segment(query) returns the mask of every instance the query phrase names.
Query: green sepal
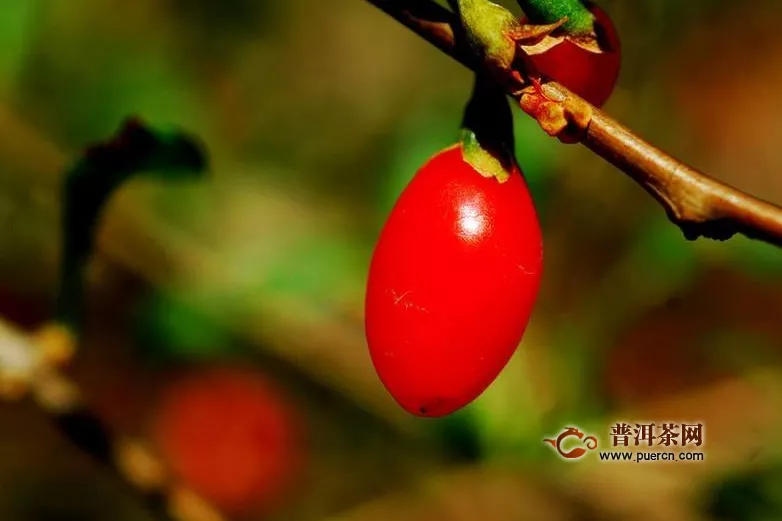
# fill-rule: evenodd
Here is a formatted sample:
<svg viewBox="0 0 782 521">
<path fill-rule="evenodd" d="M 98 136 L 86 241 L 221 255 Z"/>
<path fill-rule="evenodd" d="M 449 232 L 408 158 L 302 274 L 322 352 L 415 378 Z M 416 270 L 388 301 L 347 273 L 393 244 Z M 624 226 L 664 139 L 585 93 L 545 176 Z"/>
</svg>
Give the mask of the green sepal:
<svg viewBox="0 0 782 521">
<path fill-rule="evenodd" d="M 460 137 L 464 160 L 468 163 L 480 174 L 485 177 L 492 177 L 497 179 L 500 183 L 504 183 L 509 179 L 512 172 L 512 167 L 506 166 L 499 155 L 482 146 L 474 132 L 468 129 L 463 129 Z"/>
<path fill-rule="evenodd" d="M 470 44 L 479 58 L 498 70 L 510 71 L 516 55 L 516 39 L 521 30 L 521 24 L 517 17 L 503 7 L 488 0 L 453 0 L 449 3 L 458 13 Z"/>
</svg>

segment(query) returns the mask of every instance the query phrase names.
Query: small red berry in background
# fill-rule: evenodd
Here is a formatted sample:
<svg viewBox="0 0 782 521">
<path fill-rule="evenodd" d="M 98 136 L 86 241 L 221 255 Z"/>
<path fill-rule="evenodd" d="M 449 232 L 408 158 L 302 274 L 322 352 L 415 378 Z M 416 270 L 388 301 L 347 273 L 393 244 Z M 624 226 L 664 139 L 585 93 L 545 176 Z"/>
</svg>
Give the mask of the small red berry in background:
<svg viewBox="0 0 782 521">
<path fill-rule="evenodd" d="M 462 146 L 454 146 L 437 154 L 422 167 L 399 198 L 382 232 L 370 266 L 366 300 L 366 333 L 372 359 L 379 376 L 388 390 L 404 409 L 415 415 L 437 417 L 449 414 L 473 401 L 493 382 L 512 356 L 527 326 L 538 291 L 542 268 L 542 244 L 541 231 L 531 197 L 520 171 L 516 166 L 506 182 L 483 176 L 463 158 Z"/>
<path fill-rule="evenodd" d="M 599 7 L 593 4 L 587 4 L 596 19 L 597 42 L 603 53 L 595 53 L 566 38 L 559 44 L 539 54 L 530 54 L 530 60 L 541 74 L 560 83 L 596 107 L 600 107 L 605 104 L 613 92 L 617 82 L 621 66 L 621 43 L 616 29 L 609 15 Z"/>
<path fill-rule="evenodd" d="M 153 423 L 153 437 L 164 459 L 181 481 L 224 513 L 237 514 L 267 509 L 289 488 L 301 464 L 300 431 L 292 410 L 282 399 L 278 391 L 260 375 L 241 369 L 213 368 L 191 373 L 176 381 L 165 389 Z"/>
</svg>

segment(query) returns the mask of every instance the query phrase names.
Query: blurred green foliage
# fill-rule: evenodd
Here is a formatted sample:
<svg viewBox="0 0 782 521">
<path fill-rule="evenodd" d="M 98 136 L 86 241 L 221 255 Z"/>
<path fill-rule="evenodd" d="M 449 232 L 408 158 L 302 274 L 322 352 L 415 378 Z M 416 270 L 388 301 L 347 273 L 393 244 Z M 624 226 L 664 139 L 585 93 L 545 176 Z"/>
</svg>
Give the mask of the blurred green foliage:
<svg viewBox="0 0 782 521">
<path fill-rule="evenodd" d="M 352 276 L 347 279 L 346 274 L 361 273 L 367 249 L 355 243 L 316 236 L 309 236 L 299 241 L 276 260 L 262 277 L 260 290 L 310 299 L 314 301 L 321 300 L 331 292 L 354 282 Z"/>
<path fill-rule="evenodd" d="M 431 429 L 449 456 L 456 462 L 468 464 L 481 461 L 485 453 L 479 434 L 477 421 L 472 409 L 467 408 L 446 417 L 434 420 Z"/>
<path fill-rule="evenodd" d="M 393 207 L 398 197 L 418 170 L 439 151 L 457 143 L 464 109 L 461 105 L 451 105 L 440 107 L 436 104 L 428 106 L 424 110 L 411 112 L 398 127 L 396 135 L 389 142 L 389 158 L 385 173 L 378 184 L 379 192 L 378 209 L 382 211 L 382 223 Z"/>
<path fill-rule="evenodd" d="M 29 33 L 35 26 L 35 16 L 37 12 L 39 2 L 35 0 L 8 0 L 3 6 L 3 15 L 0 19 L 0 78 L 0 84 L 4 87 L 8 79 L 17 77 L 27 57 L 27 44 Z"/>
<path fill-rule="evenodd" d="M 193 308 L 192 304 L 170 295 L 159 293 L 148 296 L 137 310 L 135 330 L 135 343 L 150 362 L 179 363 L 190 361 L 220 360 L 241 352 L 240 348 L 231 340 L 227 333 L 202 313 Z"/>
<path fill-rule="evenodd" d="M 127 245 L 125 267 L 169 287 L 148 288 L 133 306 L 128 332 L 110 324 L 89 353 L 112 360 L 111 348 L 127 337 L 142 359 L 165 367 L 248 355 L 225 324 L 240 316 L 266 336 L 256 350 L 274 344 L 273 356 L 298 370 L 273 370 L 301 400 L 301 413 L 314 420 L 311 495 L 301 494 L 280 520 L 322 519 L 388 491 L 398 491 L 442 463 L 504 463 L 542 475 L 568 473 L 542 441 L 568 424 L 603 435 L 615 403 L 641 408 L 648 404 L 617 400 L 605 382 L 612 359 L 623 337 L 677 300 L 680 318 L 667 334 L 679 351 L 654 371 L 660 382 L 674 381 L 679 362 L 694 353 L 729 376 L 778 367 L 782 324 L 760 327 L 750 319 L 757 305 L 772 306 L 781 285 L 779 249 L 738 237 L 724 243 L 688 242 L 644 191 L 593 154 L 548 138 L 520 111 L 514 110 L 516 150 L 544 226 L 546 271 L 538 308 L 517 357 L 484 396 L 457 415 L 432 422 L 405 417 L 415 435 L 388 434 L 398 417 L 371 369 L 363 343 L 362 306 L 367 267 L 380 227 L 404 187 L 428 158 L 455 142 L 472 76 L 362 0 L 272 2 L 268 0 L 140 0 L 136 2 L 5 0 L 0 21 L 0 271 L 3 286 L 51 292 L 57 236 L 54 182 L 50 146 L 71 158 L 86 143 L 107 137 L 127 115 L 137 114 L 154 124 L 173 124 L 201 135 L 214 153 L 213 179 L 175 187 L 150 187 L 152 180 L 108 212 L 128 237 L 109 237 L 106 243 Z M 782 60 L 775 37 L 762 39 L 768 77 L 754 78 L 734 56 L 704 52 L 717 41 L 748 53 L 747 33 L 780 16 L 779 2 L 755 2 L 752 9 L 725 2 L 660 0 L 604 1 L 623 37 L 625 60 L 619 88 L 605 111 L 664 148 L 739 186 L 762 186 L 767 199 L 782 202 L 776 169 L 757 168 L 752 158 L 772 155 L 773 150 L 730 148 L 710 139 L 688 109 L 721 110 L 707 105 L 729 97 L 701 95 L 737 73 L 748 86 L 777 81 Z M 780 518 L 778 471 L 749 473 L 737 471 L 715 494 L 710 511 L 714 518 L 744 521 Z M 79 517 L 83 512 L 51 491 L 65 486 L 41 481 L 27 491 L 8 492 L 20 500 L 17 519 Z M 688 56 L 713 73 L 697 86 L 674 66 Z M 94 363 L 83 370 L 87 381 L 106 381 L 125 390 L 123 380 Z M 703 301 L 736 302 L 742 316 L 701 311 Z M 753 404 L 720 404 L 726 426 Z M 72 499 L 95 487 L 89 483 L 62 488 Z M 645 520 L 642 506 L 627 498 L 627 516 Z M 739 18 L 742 35 L 720 34 L 718 22 L 735 28 Z M 612 484 L 600 492 L 612 497 L 633 494 Z M 774 121 L 777 98 L 767 100 L 767 119 Z M 721 125 L 730 130 L 738 111 L 724 114 Z M 656 481 L 634 484 L 648 496 Z M 124 520 L 124 509 L 112 506 L 112 515 Z M 30 497 L 43 503 L 36 515 Z M 109 299 L 124 300 L 123 288 Z M 0 490 L 12 481 L 3 475 Z M 682 342 L 697 332 L 697 342 Z M 498 508 L 511 517 L 517 510 Z"/>
<path fill-rule="evenodd" d="M 749 276 L 762 280 L 775 279 L 782 274 L 782 264 L 779 260 L 779 248 L 743 237 L 736 237 L 724 246 L 727 263 L 739 268 Z"/>
<path fill-rule="evenodd" d="M 717 521 L 770 521 L 778 519 L 782 510 L 782 468 L 777 464 L 767 464 L 758 468 L 726 477 L 723 481 L 714 485 L 706 502 L 706 511 Z"/>
<path fill-rule="evenodd" d="M 782 361 L 782 354 L 772 340 L 762 333 L 751 330 L 735 330 L 723 328 L 716 328 L 701 340 L 700 348 L 709 354 L 708 358 L 713 366 L 729 371 L 748 371 L 759 368 L 779 366 Z M 740 350 L 736 350 L 736 346 L 741 346 Z"/>
</svg>

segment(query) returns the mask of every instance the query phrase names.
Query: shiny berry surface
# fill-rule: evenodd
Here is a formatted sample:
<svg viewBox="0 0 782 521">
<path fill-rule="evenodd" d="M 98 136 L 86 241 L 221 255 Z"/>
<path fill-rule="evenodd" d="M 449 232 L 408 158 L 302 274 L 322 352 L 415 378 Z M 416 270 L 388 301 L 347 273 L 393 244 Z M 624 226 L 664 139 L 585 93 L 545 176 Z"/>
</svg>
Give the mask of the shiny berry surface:
<svg viewBox="0 0 782 521">
<path fill-rule="evenodd" d="M 455 146 L 438 153 L 420 169 L 398 200 L 383 229 L 370 266 L 365 309 L 366 333 L 371 356 L 379 377 L 390 393 L 404 409 L 415 415 L 435 417 L 447 415 L 470 403 L 492 383 L 510 359 L 521 339 L 531 315 L 538 291 L 542 267 L 542 240 L 538 221 L 531 197 L 521 173 L 517 171 L 504 183 L 480 175 L 463 159 L 461 146 Z"/>
</svg>

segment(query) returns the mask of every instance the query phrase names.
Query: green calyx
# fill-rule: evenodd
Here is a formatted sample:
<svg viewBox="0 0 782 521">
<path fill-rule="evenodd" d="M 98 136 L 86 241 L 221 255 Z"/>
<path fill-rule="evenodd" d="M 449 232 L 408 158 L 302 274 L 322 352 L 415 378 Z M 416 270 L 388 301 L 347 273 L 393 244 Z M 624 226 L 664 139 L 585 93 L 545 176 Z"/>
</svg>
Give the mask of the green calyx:
<svg viewBox="0 0 782 521">
<path fill-rule="evenodd" d="M 516 54 L 516 47 L 515 36 L 520 30 L 521 25 L 518 19 L 509 11 L 503 7 L 488 0 L 449 0 L 450 5 L 459 15 L 471 46 L 479 56 L 497 70 L 510 70 Z"/>
<path fill-rule="evenodd" d="M 62 215 L 63 245 L 59 284 L 54 321 L 63 325 L 76 334 L 80 332 L 82 324 L 84 284 L 84 274 L 94 247 L 96 231 L 102 211 L 112 194 L 128 180 L 142 172 L 154 172 L 167 179 L 189 178 L 201 173 L 206 170 L 206 158 L 200 144 L 191 137 L 178 132 L 163 132 L 151 129 L 136 119 L 130 119 L 123 126 L 118 134 L 110 140 L 88 148 L 79 160 L 66 172 L 62 195 L 63 199 Z"/>
<path fill-rule="evenodd" d="M 475 133 L 467 129 L 463 129 L 460 140 L 461 142 L 464 160 L 468 163 L 480 174 L 485 177 L 492 177 L 501 183 L 506 182 L 510 177 L 512 170 L 502 159 L 500 155 L 490 150 L 480 143 Z"/>
<path fill-rule="evenodd" d="M 489 78 L 478 76 L 475 81 L 474 91 L 465 111 L 461 136 L 461 142 L 464 160 L 468 163 L 482 176 L 495 178 L 501 183 L 506 182 L 517 167 L 514 151 L 513 124 L 512 114 L 504 90 Z"/>
<path fill-rule="evenodd" d="M 562 30 L 570 36 L 585 36 L 593 34 L 595 20 L 594 16 L 581 0 L 518 0 L 519 5 L 531 22 L 549 24 L 567 18 L 566 22 L 562 26 Z"/>
</svg>

